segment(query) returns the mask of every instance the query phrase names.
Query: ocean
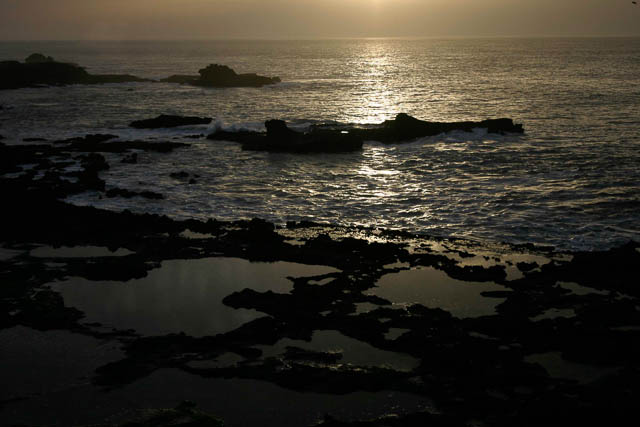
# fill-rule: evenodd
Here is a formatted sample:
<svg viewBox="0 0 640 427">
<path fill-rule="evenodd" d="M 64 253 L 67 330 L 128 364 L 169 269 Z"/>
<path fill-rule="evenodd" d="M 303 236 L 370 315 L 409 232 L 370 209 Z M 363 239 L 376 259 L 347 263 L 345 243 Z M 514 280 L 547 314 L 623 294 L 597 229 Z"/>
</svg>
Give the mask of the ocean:
<svg viewBox="0 0 640 427">
<path fill-rule="evenodd" d="M 192 147 L 167 154 L 140 153 L 139 164 L 121 164 L 119 155 L 106 156 L 112 168 L 102 174 L 108 186 L 163 193 L 165 200 L 102 198 L 96 193 L 80 194 L 69 199 L 75 204 L 166 214 L 172 217 L 229 220 L 258 217 L 281 224 L 291 219 L 407 230 L 428 235 L 487 241 L 552 245 L 563 250 L 605 249 L 640 237 L 640 38 L 496 39 L 379 39 L 295 41 L 49 42 L 0 42 L 0 60 L 23 59 L 35 51 L 84 66 L 92 73 L 127 73 L 156 80 L 174 74 L 193 74 L 210 63 L 225 64 L 240 72 L 282 77 L 282 83 L 270 87 L 217 89 L 155 83 L 76 86 L 0 91 L 0 133 L 7 143 L 21 143 L 24 138 L 58 139 L 92 133 L 113 133 L 124 139 L 189 141 Z M 242 151 L 236 143 L 183 138 L 219 129 L 262 129 L 265 119 L 284 119 L 300 130 L 317 123 L 379 123 L 401 112 L 426 120 L 449 121 L 507 117 L 525 125 L 525 135 L 494 135 L 481 131 L 445 134 L 393 146 L 368 141 L 361 153 L 310 155 Z M 212 125 L 153 131 L 133 130 L 128 123 L 161 114 L 197 115 L 215 118 Z M 199 175 L 196 185 L 169 176 L 180 170 Z"/>
</svg>

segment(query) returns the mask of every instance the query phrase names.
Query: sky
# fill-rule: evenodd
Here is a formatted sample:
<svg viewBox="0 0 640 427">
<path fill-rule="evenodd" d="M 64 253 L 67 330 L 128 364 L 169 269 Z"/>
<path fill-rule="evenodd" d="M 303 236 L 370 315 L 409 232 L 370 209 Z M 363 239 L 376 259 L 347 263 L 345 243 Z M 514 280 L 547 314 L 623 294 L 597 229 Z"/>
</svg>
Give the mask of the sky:
<svg viewBox="0 0 640 427">
<path fill-rule="evenodd" d="M 640 35 L 640 6 L 632 4 L 630 0 L 0 0 L 0 40 L 131 40 L 144 39 L 159 40 L 182 39 L 299 39 L 322 38 L 382 37 L 590 36 Z"/>
</svg>

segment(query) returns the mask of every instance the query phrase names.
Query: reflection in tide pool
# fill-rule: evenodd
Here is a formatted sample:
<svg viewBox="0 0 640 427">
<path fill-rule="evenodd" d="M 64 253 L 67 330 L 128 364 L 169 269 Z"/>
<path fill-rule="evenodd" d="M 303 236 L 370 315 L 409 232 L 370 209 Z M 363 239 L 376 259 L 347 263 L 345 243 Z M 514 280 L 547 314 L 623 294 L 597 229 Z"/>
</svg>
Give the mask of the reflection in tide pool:
<svg viewBox="0 0 640 427">
<path fill-rule="evenodd" d="M 78 278 L 73 278 L 53 285 L 54 289 L 62 294 L 66 306 L 75 307 L 84 312 L 88 322 L 97 322 L 120 329 L 133 329 L 144 335 L 158 335 L 182 332 L 194 336 L 204 336 L 227 332 L 264 315 L 254 310 L 233 309 L 222 304 L 222 299 L 234 292 L 249 288 L 260 292 L 270 290 L 280 293 L 288 293 L 294 286 L 287 276 L 300 277 L 324 274 L 337 271 L 331 267 L 305 265 L 285 262 L 265 263 L 256 263 L 234 258 L 208 258 L 196 260 L 172 260 L 163 262 L 161 267 L 150 272 L 146 278 L 126 282 L 94 281 Z"/>
<path fill-rule="evenodd" d="M 315 331 L 310 342 L 297 340 L 283 339 L 273 346 L 259 346 L 263 352 L 263 357 L 274 357 L 283 354 L 289 346 L 319 352 L 337 352 L 342 354 L 342 358 L 337 362 L 361 366 L 369 366 L 384 367 L 401 371 L 410 371 L 419 366 L 420 361 L 408 355 L 378 349 L 368 344 L 346 336 L 336 331 Z"/>
<path fill-rule="evenodd" d="M 571 362 L 563 359 L 561 352 L 550 352 L 546 353 L 537 353 L 526 356 L 524 360 L 529 363 L 536 363 L 543 367 L 552 378 L 565 379 L 577 381 L 581 383 L 588 383 L 596 380 L 608 374 L 615 372 L 618 368 L 612 367 L 598 366 L 587 364 Z"/>
<path fill-rule="evenodd" d="M 454 317 L 465 318 L 496 314 L 495 307 L 505 300 L 500 298 L 487 298 L 482 296 L 481 292 L 496 291 L 503 291 L 508 288 L 493 283 L 467 282 L 454 279 L 448 276 L 445 272 L 432 268 L 421 268 L 384 275 L 377 283 L 377 287 L 373 289 L 372 293 L 390 301 L 395 304 L 409 305 L 415 303 L 423 305 L 429 308 L 440 308 L 451 313 Z"/>
</svg>

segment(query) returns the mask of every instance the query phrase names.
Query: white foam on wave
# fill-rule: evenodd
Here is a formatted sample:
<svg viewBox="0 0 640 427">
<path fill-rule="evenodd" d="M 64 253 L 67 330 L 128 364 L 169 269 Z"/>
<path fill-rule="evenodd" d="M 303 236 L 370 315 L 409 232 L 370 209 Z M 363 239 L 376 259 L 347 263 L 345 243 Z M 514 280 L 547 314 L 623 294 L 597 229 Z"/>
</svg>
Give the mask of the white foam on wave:
<svg viewBox="0 0 640 427">
<path fill-rule="evenodd" d="M 264 122 L 254 121 L 240 122 L 228 124 L 223 121 L 223 120 L 219 119 L 213 122 L 209 127 L 209 131 L 213 132 L 217 131 L 236 132 L 250 131 L 261 132 L 265 131 Z"/>
</svg>

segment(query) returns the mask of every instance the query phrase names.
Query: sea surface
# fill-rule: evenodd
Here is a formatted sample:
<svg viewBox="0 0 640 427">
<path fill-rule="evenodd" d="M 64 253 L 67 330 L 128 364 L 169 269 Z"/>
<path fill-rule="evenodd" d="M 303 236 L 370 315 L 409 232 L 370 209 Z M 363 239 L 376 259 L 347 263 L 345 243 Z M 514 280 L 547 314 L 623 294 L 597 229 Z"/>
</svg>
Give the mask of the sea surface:
<svg viewBox="0 0 640 427">
<path fill-rule="evenodd" d="M 180 140 L 193 145 L 169 154 L 141 153 L 138 165 L 120 164 L 120 155 L 107 156 L 112 168 L 104 174 L 108 186 L 162 192 L 166 200 L 108 199 L 92 193 L 72 197 L 73 203 L 167 214 L 174 217 L 230 220 L 259 217 L 279 223 L 304 219 L 339 224 L 403 229 L 436 236 L 553 245 L 561 249 L 605 249 L 640 237 L 640 38 L 539 39 L 381 39 L 302 41 L 59 42 L 0 42 L 0 60 L 24 58 L 35 51 L 84 66 L 92 73 L 127 73 L 156 80 L 174 74 L 194 74 L 209 63 L 227 64 L 237 71 L 282 77 L 283 83 L 270 87 L 217 89 L 159 83 L 77 86 L 0 91 L 0 133 L 8 143 L 22 143 L 23 138 L 43 137 L 50 140 L 101 132 L 119 135 L 121 139 Z M 188 135 L 209 133 L 215 129 L 263 129 L 263 121 L 273 118 L 288 120 L 299 130 L 316 123 L 379 123 L 403 111 L 424 120 L 449 121 L 509 117 L 525 125 L 525 135 L 490 135 L 482 131 L 448 134 L 395 145 L 367 142 L 362 153 L 316 155 L 276 154 L 242 151 L 236 143 L 183 138 Z M 128 122 L 161 114 L 199 115 L 215 118 L 211 125 L 156 131 L 130 130 Z M 199 175 L 195 185 L 168 175 L 180 170 Z"/>
</svg>

